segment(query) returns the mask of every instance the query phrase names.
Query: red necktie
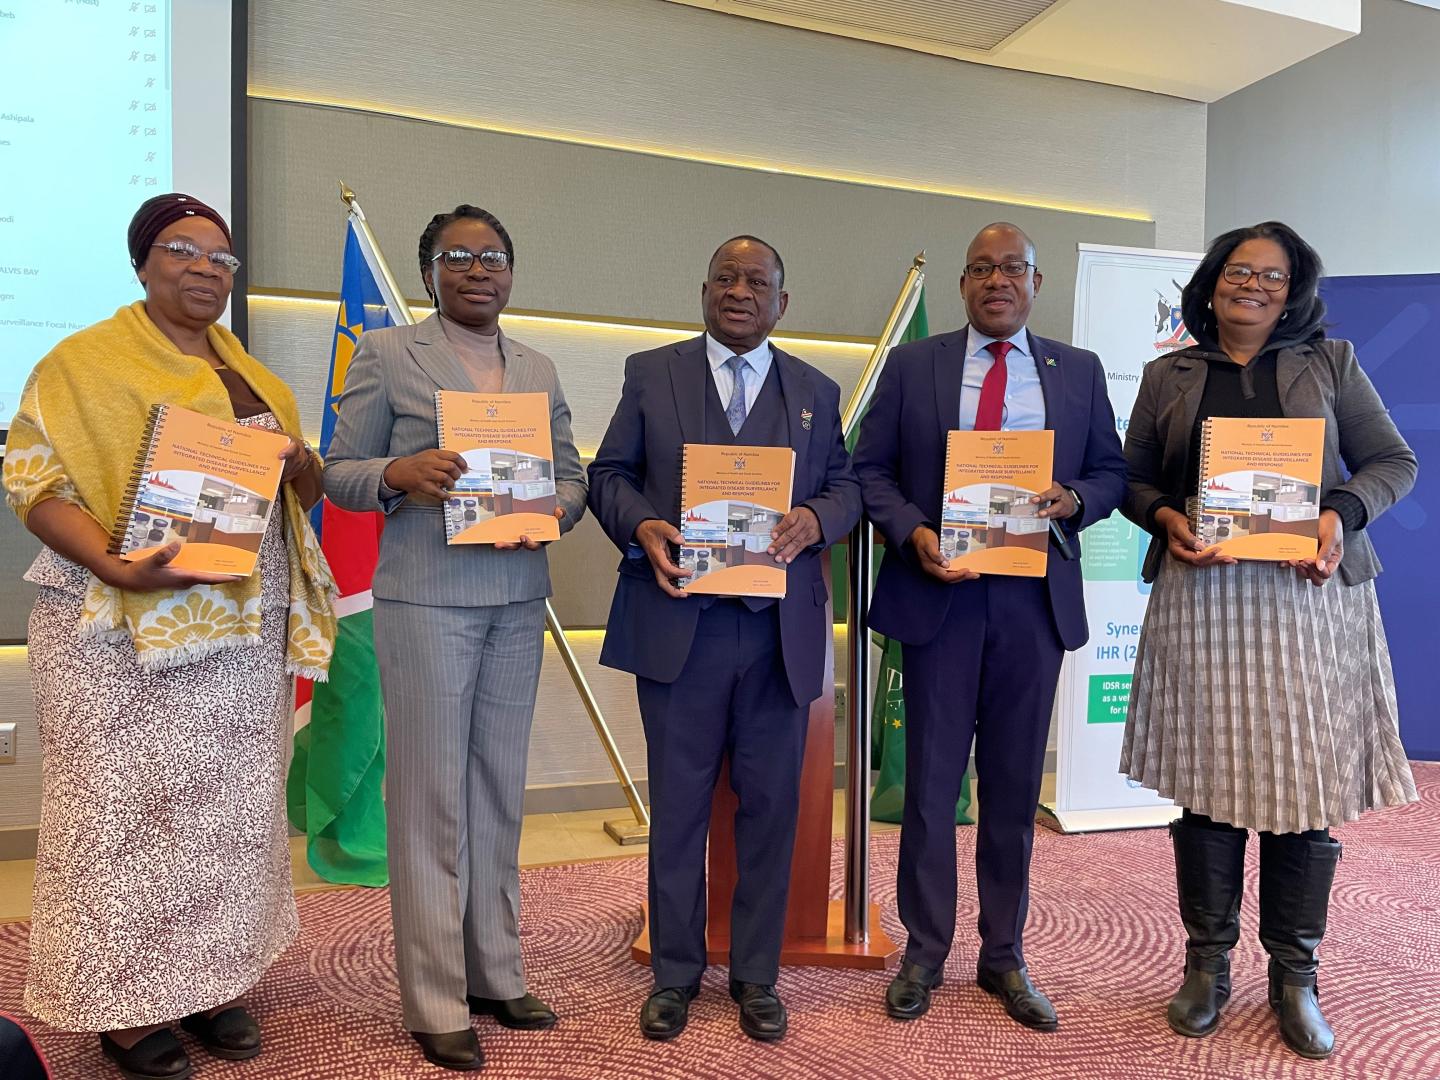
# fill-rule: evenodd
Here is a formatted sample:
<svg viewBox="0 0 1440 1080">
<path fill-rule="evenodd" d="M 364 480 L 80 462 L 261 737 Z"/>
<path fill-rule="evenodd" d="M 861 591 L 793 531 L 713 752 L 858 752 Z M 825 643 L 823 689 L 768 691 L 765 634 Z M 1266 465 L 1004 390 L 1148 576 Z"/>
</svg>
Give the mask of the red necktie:
<svg viewBox="0 0 1440 1080">
<path fill-rule="evenodd" d="M 984 347 L 994 356 L 994 363 L 986 374 L 982 383 L 973 430 L 1001 430 L 1005 396 L 1008 375 L 1006 361 L 1007 354 L 1014 346 L 1010 341 L 992 341 Z"/>
</svg>

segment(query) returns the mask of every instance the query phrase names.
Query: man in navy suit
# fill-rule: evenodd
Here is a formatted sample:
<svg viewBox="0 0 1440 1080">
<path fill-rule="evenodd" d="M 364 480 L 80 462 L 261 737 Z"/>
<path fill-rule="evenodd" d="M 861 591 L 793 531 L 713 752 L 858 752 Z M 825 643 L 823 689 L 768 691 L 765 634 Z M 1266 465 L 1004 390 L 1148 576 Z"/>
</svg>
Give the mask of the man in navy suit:
<svg viewBox="0 0 1440 1080">
<path fill-rule="evenodd" d="M 641 1030 L 649 1039 L 671 1039 L 683 1030 L 705 966 L 705 854 L 712 795 L 723 760 L 739 802 L 734 826 L 738 876 L 732 908 L 729 994 L 738 1002 L 741 1028 L 756 1040 L 779 1040 L 787 1030 L 787 1014 L 775 990 L 785 916 L 809 703 L 820 695 L 829 633 L 820 554 L 852 529 L 860 514 L 860 494 L 841 435 L 838 386 L 822 373 L 770 344 L 769 334 L 787 307 L 783 263 L 774 248 L 755 237 L 741 236 L 717 248 L 701 288 L 705 335 L 628 357 L 620 402 L 590 470 L 590 507 L 623 556 L 600 662 L 634 674 L 647 744 L 651 804 L 649 921 L 654 987 L 641 1012 Z M 683 444 L 784 445 L 796 451 L 791 509 L 774 528 L 768 553 L 787 568 L 783 600 L 688 596 L 677 558 Z"/>
<path fill-rule="evenodd" d="M 961 286 L 969 326 L 891 351 L 862 427 L 854 458 L 867 513 L 887 541 L 870 614 L 871 627 L 902 642 L 907 723 L 906 789 L 898 874 L 898 907 L 910 936 L 902 968 L 887 990 L 887 1012 L 901 1021 L 923 1016 L 941 977 L 954 935 L 957 885 L 954 808 L 973 742 L 980 795 L 976 871 L 980 907 L 977 982 L 1000 999 L 1013 1020 L 1043 1031 L 1059 1026 L 1053 1006 L 1029 979 L 1022 949 L 1033 829 L 1053 703 L 1063 652 L 1081 647 L 1088 637 L 1079 560 L 1079 530 L 1110 515 L 1124 493 L 1126 468 L 1098 356 L 1027 332 L 1026 321 L 1042 281 L 1031 240 L 1014 225 L 999 223 L 982 230 L 969 246 Z M 950 567 L 938 542 L 947 431 L 1053 428 L 1055 485 L 1033 499 L 1054 526 L 1045 578 L 986 575 Z"/>
</svg>

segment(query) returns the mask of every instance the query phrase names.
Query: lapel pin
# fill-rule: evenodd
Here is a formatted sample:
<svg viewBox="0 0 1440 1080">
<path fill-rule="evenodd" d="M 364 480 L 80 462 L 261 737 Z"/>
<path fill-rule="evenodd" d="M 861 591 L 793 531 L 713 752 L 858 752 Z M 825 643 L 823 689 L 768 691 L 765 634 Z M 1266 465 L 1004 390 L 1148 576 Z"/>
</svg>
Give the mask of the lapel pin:
<svg viewBox="0 0 1440 1080">
<path fill-rule="evenodd" d="M 1056 361 L 1054 357 L 1047 356 L 1045 359 L 1045 364 L 1050 367 L 1056 367 Z"/>
<path fill-rule="evenodd" d="M 803 428 L 807 430 L 812 428 L 813 412 L 808 409 L 802 409 L 800 415 Z"/>
</svg>

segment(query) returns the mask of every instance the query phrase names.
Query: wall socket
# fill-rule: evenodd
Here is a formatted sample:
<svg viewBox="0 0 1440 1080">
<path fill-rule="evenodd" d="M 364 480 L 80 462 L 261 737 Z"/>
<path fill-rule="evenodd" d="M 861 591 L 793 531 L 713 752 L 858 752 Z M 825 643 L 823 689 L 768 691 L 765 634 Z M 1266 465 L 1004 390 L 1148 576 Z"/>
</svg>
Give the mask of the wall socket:
<svg viewBox="0 0 1440 1080">
<path fill-rule="evenodd" d="M 17 725 L 13 722 L 0 723 L 0 764 L 13 764 L 16 760 L 16 753 Z"/>
</svg>

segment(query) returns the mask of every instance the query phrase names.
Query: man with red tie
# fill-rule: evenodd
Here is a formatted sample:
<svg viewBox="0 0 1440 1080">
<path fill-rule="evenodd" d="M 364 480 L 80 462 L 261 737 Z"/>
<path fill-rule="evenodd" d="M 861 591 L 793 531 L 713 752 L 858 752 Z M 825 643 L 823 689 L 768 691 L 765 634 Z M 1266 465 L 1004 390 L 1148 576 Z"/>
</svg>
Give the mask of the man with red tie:
<svg viewBox="0 0 1440 1080">
<path fill-rule="evenodd" d="M 976 872 L 980 908 L 977 980 L 1018 1023 L 1047 1032 L 1059 1026 L 1054 1008 L 1028 977 L 1022 946 L 1033 830 L 1053 702 L 1063 654 L 1088 640 L 1077 534 L 1116 509 L 1124 493 L 1126 467 L 1098 356 L 1030 333 L 1025 325 L 1042 281 L 1032 241 L 1015 225 L 996 223 L 982 230 L 969 245 L 961 286 L 970 324 L 957 331 L 897 347 L 890 353 L 863 425 L 853 459 L 867 514 L 886 539 L 886 550 L 870 612 L 871 627 L 903 643 L 907 726 L 906 789 L 898 874 L 898 907 L 909 936 L 903 965 L 886 992 L 887 1012 L 898 1020 L 923 1016 L 942 980 L 955 929 L 957 879 L 954 810 L 973 741 L 979 800 Z M 1054 485 L 1037 497 L 1040 516 L 1054 523 L 1045 578 L 987 575 L 949 567 L 938 542 L 947 431 L 1047 429 L 1054 429 Z"/>
</svg>

